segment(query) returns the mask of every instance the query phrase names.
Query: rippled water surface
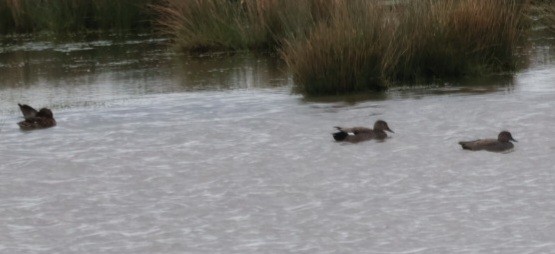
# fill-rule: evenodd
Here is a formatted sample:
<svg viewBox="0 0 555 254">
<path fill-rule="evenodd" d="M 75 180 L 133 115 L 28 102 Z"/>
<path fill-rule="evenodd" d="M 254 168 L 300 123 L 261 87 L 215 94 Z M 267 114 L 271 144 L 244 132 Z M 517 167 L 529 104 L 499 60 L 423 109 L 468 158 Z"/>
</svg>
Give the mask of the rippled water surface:
<svg viewBox="0 0 555 254">
<path fill-rule="evenodd" d="M 267 57 L 241 54 L 193 58 L 175 55 L 165 47 L 166 41 L 145 37 L 132 40 L 58 44 L 33 41 L 3 42 L 0 54 L 0 253 L 554 253 L 555 247 L 555 67 L 553 50 L 549 45 L 536 48 L 531 66 L 512 77 L 495 77 L 484 80 L 468 80 L 464 86 L 446 84 L 425 88 L 397 89 L 382 95 L 312 99 L 291 93 L 292 82 L 279 62 Z M 387 141 L 344 144 L 334 142 L 330 134 L 336 125 L 371 125 L 377 119 L 385 119 L 396 133 Z M 29 132 L 20 131 L 16 123 L 21 120 L 17 102 L 51 107 L 59 124 L 53 128 Z M 494 137 L 503 129 L 510 130 L 518 141 L 515 150 L 506 154 L 463 151 L 456 143 L 461 140 Z"/>
</svg>

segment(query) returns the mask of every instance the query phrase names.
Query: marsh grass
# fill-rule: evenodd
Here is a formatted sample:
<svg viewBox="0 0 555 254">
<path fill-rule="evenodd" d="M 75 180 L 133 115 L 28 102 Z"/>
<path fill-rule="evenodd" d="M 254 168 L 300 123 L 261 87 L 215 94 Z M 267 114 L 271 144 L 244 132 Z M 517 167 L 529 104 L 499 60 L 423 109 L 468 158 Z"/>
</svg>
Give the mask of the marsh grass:
<svg viewBox="0 0 555 254">
<path fill-rule="evenodd" d="M 119 31 L 133 29 L 150 28 L 150 19 L 156 19 L 157 28 L 163 33 L 171 35 L 175 46 L 181 51 L 192 52 L 250 50 L 279 52 L 291 71 L 299 91 L 309 94 L 334 94 L 370 90 L 382 90 L 396 83 L 415 83 L 447 78 L 482 75 L 498 72 L 510 72 L 517 68 L 517 55 L 524 44 L 527 28 L 525 15 L 529 0 L 410 0 L 406 1 L 356 0 L 102 0 L 0 0 L 0 33 L 44 31 L 63 34 L 94 30 Z M 555 7 L 551 6 L 551 15 L 545 16 L 552 28 L 555 21 Z"/>
<path fill-rule="evenodd" d="M 444 0 L 442 1 L 416 1 L 410 2 L 407 9 L 400 17 L 400 22 L 394 33 L 393 44 L 387 54 L 391 54 L 396 63 L 389 66 L 385 74 L 395 80 L 413 80 L 418 78 L 451 77 L 480 74 L 503 71 L 513 71 L 516 67 L 515 52 L 525 36 L 525 30 L 524 9 L 527 5 L 518 1 Z"/>
<path fill-rule="evenodd" d="M 256 41 L 255 35 L 247 36 L 241 27 L 245 21 L 240 15 L 241 9 L 241 4 L 233 2 L 211 0 L 201 1 L 165 1 L 162 5 L 153 7 L 159 14 L 159 27 L 162 32 L 172 35 L 175 39 L 177 48 L 195 51 L 199 51 L 227 49 L 238 49 L 245 48 L 249 41 Z"/>
<path fill-rule="evenodd" d="M 287 39 L 282 55 L 289 66 L 300 91 L 310 94 L 333 94 L 366 90 L 382 90 L 394 83 L 411 83 L 446 78 L 480 75 L 496 72 L 502 72 L 515 70 L 517 63 L 516 53 L 523 41 L 525 33 L 524 10 L 527 4 L 520 1 L 489 1 L 478 0 L 408 1 L 401 5 L 385 6 L 377 1 L 339 1 L 330 23 L 320 24 L 304 38 Z"/>
<path fill-rule="evenodd" d="M 284 38 L 288 38 L 305 34 L 319 21 L 327 19 L 335 1 L 323 0 L 241 0 L 164 0 L 161 4 L 153 7 L 158 15 L 158 24 L 161 31 L 172 36 L 177 48 L 183 51 L 208 51 L 257 49 L 258 50 L 274 50 L 279 47 Z"/>
<path fill-rule="evenodd" d="M 377 90 L 385 88 L 386 84 L 383 75 L 387 62 L 383 54 L 388 48 L 391 40 L 394 23 L 385 7 L 369 1 L 359 0 L 338 1 L 328 23 L 320 22 L 305 38 L 301 37 L 285 39 L 284 49 L 280 52 L 292 72 L 300 92 L 312 94 L 342 93 L 372 89 Z"/>
<path fill-rule="evenodd" d="M 157 0 L 53 0 L 49 1 L 27 0 L 0 0 L 0 34 L 23 32 L 49 32 L 57 34 L 77 33 L 91 31 L 124 31 L 134 29 L 145 29 L 150 27 L 152 17 L 148 6 L 154 3 Z"/>
</svg>

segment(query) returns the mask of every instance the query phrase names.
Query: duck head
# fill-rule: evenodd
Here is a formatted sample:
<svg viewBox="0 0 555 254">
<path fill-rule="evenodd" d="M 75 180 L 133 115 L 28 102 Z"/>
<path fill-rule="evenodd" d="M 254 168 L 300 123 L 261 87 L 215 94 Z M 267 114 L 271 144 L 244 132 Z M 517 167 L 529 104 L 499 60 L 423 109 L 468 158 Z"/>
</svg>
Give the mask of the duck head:
<svg viewBox="0 0 555 254">
<path fill-rule="evenodd" d="M 506 131 L 503 131 L 499 133 L 498 137 L 498 141 L 503 142 L 507 142 L 511 141 L 518 142 L 512 136 L 510 132 Z"/>
<path fill-rule="evenodd" d="M 375 122 L 374 126 L 374 130 L 388 131 L 392 133 L 394 133 L 395 132 L 391 130 L 386 122 L 382 120 L 379 120 Z"/>
<path fill-rule="evenodd" d="M 37 117 L 41 117 L 53 119 L 53 114 L 51 110 L 47 108 L 43 108 L 41 109 L 40 109 L 36 115 Z"/>
</svg>

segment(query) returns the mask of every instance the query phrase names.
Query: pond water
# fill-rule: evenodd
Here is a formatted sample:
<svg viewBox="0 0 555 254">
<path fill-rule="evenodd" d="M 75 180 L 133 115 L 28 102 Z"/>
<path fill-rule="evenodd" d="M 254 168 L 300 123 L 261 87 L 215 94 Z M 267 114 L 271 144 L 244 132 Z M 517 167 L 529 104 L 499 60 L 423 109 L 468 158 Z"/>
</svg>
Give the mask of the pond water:
<svg viewBox="0 0 555 254">
<path fill-rule="evenodd" d="M 550 45 L 533 47 L 530 67 L 514 75 L 464 81 L 464 85 L 442 84 L 431 87 L 396 89 L 383 94 L 312 99 L 292 93 L 292 82 L 281 63 L 270 57 L 242 54 L 192 58 L 171 53 L 164 40 L 144 36 L 130 40 L 56 44 L 28 39 L 2 42 L 0 54 L 0 253 L 420 253 L 550 253 L 555 251 L 555 74 L 555 55 Z M 386 142 L 337 143 L 332 140 L 333 125 L 372 125 L 376 119 L 384 119 L 395 132 Z M 16 103 L 51 107 L 59 126 L 25 133 L 15 124 L 22 119 Z M 518 142 L 510 153 L 468 152 L 459 147 L 457 141 L 494 137 L 503 129 L 510 130 Z"/>
</svg>

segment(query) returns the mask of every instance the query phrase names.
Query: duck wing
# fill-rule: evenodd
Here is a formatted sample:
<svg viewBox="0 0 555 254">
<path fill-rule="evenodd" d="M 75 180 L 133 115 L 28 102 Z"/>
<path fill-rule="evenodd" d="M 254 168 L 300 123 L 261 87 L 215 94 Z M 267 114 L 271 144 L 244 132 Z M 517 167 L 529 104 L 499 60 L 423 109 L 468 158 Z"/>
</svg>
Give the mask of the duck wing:
<svg viewBox="0 0 555 254">
<path fill-rule="evenodd" d="M 356 135 L 359 134 L 368 133 L 372 133 L 373 131 L 372 129 L 364 127 L 354 127 L 348 128 L 336 126 L 335 128 L 339 130 L 340 131 L 348 133 L 352 133 Z"/>
<path fill-rule="evenodd" d="M 28 105 L 24 104 L 19 104 L 18 102 L 18 106 L 19 106 L 22 113 L 25 119 L 28 120 L 35 117 L 37 115 L 38 111 L 32 107 Z"/>
<path fill-rule="evenodd" d="M 487 150 L 493 146 L 495 146 L 498 141 L 494 139 L 479 139 L 481 140 L 467 141 L 463 141 L 459 142 L 463 149 L 476 151 L 479 150 Z"/>
</svg>

